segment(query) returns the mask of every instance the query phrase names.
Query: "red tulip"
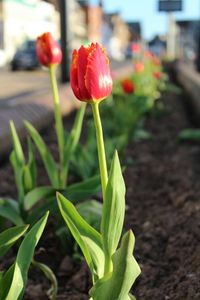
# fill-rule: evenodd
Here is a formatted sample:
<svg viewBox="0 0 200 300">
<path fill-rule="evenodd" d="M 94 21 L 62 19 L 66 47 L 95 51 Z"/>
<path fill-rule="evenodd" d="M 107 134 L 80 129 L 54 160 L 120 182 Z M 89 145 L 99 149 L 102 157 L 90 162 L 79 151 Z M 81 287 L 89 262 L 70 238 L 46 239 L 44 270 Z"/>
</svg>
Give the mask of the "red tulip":
<svg viewBox="0 0 200 300">
<path fill-rule="evenodd" d="M 60 47 L 49 32 L 46 32 L 37 38 L 36 45 L 36 50 L 37 56 L 39 61 L 42 65 L 47 66 L 58 64 L 61 62 L 62 58 L 62 52 Z"/>
<path fill-rule="evenodd" d="M 156 79 L 160 80 L 158 79 L 161 79 L 161 73 L 158 71 L 154 72 L 153 71 L 153 75 Z"/>
<path fill-rule="evenodd" d="M 153 55 L 152 52 L 147 50 L 147 51 L 144 52 L 144 57 L 148 59 L 152 59 Z"/>
<path fill-rule="evenodd" d="M 70 73 L 70 81 L 72 89 L 75 95 L 80 101 L 91 102 L 100 101 L 104 99 L 110 95 L 112 88 L 112 80 L 110 72 L 109 61 L 104 49 L 98 43 L 94 44 L 93 43 L 87 47 L 81 46 L 79 50 L 74 50 L 72 56 L 72 63 Z"/>
<path fill-rule="evenodd" d="M 131 46 L 132 53 L 139 53 L 141 49 L 140 50 L 140 45 L 137 43 L 133 43 Z"/>
<path fill-rule="evenodd" d="M 154 66 L 160 66 L 161 64 L 160 59 L 158 57 L 154 56 L 152 58 L 152 62 Z"/>
<path fill-rule="evenodd" d="M 141 62 L 139 61 L 134 64 L 134 68 L 136 73 L 140 73 L 144 71 L 144 64 Z"/>
<path fill-rule="evenodd" d="M 122 87 L 124 92 L 128 94 L 132 94 L 134 92 L 135 88 L 133 82 L 129 79 L 124 79 L 121 83 Z"/>
</svg>

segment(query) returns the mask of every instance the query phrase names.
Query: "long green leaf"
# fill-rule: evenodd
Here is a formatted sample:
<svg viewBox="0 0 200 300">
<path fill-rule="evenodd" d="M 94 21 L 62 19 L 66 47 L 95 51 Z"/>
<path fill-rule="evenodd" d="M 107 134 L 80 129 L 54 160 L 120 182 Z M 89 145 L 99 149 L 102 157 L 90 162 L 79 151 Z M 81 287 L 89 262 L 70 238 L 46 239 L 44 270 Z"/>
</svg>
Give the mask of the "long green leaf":
<svg viewBox="0 0 200 300">
<path fill-rule="evenodd" d="M 24 226 L 18 226 L 10 228 L 6 230 L 1 233 L 0 234 L 0 258 L 6 254 L 6 253 L 12 246 L 27 230 L 29 226 L 30 225 L 26 225 Z"/>
<path fill-rule="evenodd" d="M 81 131 L 82 129 L 82 125 L 86 107 L 86 103 L 82 103 L 82 104 L 76 115 L 76 117 L 71 131 L 68 137 L 67 141 L 65 145 L 64 156 L 64 165 L 63 167 L 69 163 L 69 160 L 71 156 L 75 150 L 77 145 L 80 138 Z"/>
<path fill-rule="evenodd" d="M 115 251 L 118 245 L 121 235 L 123 226 L 125 210 L 125 186 L 121 170 L 119 159 L 116 150 L 114 156 L 112 163 L 108 181 L 105 194 L 105 200 L 103 206 L 103 212 L 101 228 L 103 240 L 104 248 L 106 252 L 111 257 Z"/>
<path fill-rule="evenodd" d="M 18 193 L 18 200 L 23 207 L 24 192 L 23 177 L 23 171 L 24 165 L 23 165 L 18 161 L 16 152 L 13 150 L 10 155 L 10 161 L 12 165 L 14 172 L 15 178 L 15 182 L 17 187 Z"/>
<path fill-rule="evenodd" d="M 23 182 L 25 193 L 25 194 L 30 191 L 36 186 L 37 170 L 35 158 L 31 140 L 28 136 L 28 162 L 24 167 L 23 178 Z"/>
<path fill-rule="evenodd" d="M 97 281 L 94 287 L 90 290 L 90 294 L 93 300 L 128 300 L 133 299 L 131 295 L 128 295 L 132 285 L 141 272 L 140 268 L 132 254 L 133 252 L 135 240 L 134 236 L 131 230 L 123 236 L 120 248 L 116 251 L 112 258 L 113 264 L 113 272 L 108 275 Z"/>
<path fill-rule="evenodd" d="M 78 183 L 76 183 L 69 186 L 66 189 L 63 193 L 66 197 L 76 203 L 87 199 L 92 196 L 96 195 L 100 190 L 101 186 L 100 180 L 100 176 L 98 175 L 97 175 Z"/>
<path fill-rule="evenodd" d="M 13 275 L 15 264 L 14 262 L 6 272 L 5 271 L 2 277 L 1 276 L 0 287 L 0 300 L 5 300 L 5 298 L 9 290 L 10 286 L 12 282 Z M 9 298 L 11 299 L 7 299 L 10 300 L 19 300 L 15 298 L 13 299 Z"/>
<path fill-rule="evenodd" d="M 102 248 L 101 235 L 84 220 L 79 214 L 73 204 L 60 194 L 57 194 L 58 205 L 61 213 L 64 219 L 76 241 L 79 245 L 85 257 L 87 263 L 93 275 L 93 279 L 95 280 L 98 278 L 102 277 L 104 269 L 104 254 Z"/>
<path fill-rule="evenodd" d="M 37 174 L 37 170 L 35 154 L 33 148 L 32 142 L 30 138 L 28 138 L 28 166 L 30 170 L 32 178 L 32 186 L 33 184 L 32 188 L 34 188 L 36 186 Z"/>
<path fill-rule="evenodd" d="M 92 226 L 96 229 L 99 230 L 102 216 L 102 207 L 103 209 L 102 203 L 99 202 L 95 200 L 87 200 L 76 205 L 76 208 L 80 215 Z"/>
<path fill-rule="evenodd" d="M 178 139 L 181 141 L 190 141 L 199 142 L 200 140 L 200 129 L 188 129 L 190 128 L 182 130 L 179 134 L 178 137 Z"/>
<path fill-rule="evenodd" d="M 18 199 L 21 205 L 23 206 L 24 189 L 23 180 L 23 169 L 25 165 L 25 160 L 23 151 L 17 132 L 14 125 L 13 121 L 11 121 L 10 124 L 10 129 L 12 138 L 13 146 L 13 150 L 10 156 L 10 161 L 12 165 L 14 172 L 15 176 L 15 180 L 18 192 Z"/>
<path fill-rule="evenodd" d="M 43 199 L 46 199 L 53 196 L 54 194 L 56 198 L 56 191 L 59 190 L 51 186 L 41 186 L 43 187 L 38 187 L 34 189 L 25 195 L 24 202 L 24 207 L 27 211 L 28 210 L 34 206 L 37 202 Z"/>
<path fill-rule="evenodd" d="M 18 202 L 11 199 L 0 199 L 0 216 L 1 216 L 11 221 L 13 224 L 18 225 L 23 225 L 24 223 L 20 215 L 18 204 Z"/>
<path fill-rule="evenodd" d="M 56 196 L 45 199 L 45 201 L 41 201 L 40 203 L 41 204 L 37 206 L 32 210 L 30 210 L 27 218 L 27 222 L 31 224 L 35 223 L 46 211 L 50 211 L 50 213 L 54 213 L 55 214 L 59 213 L 57 202 L 55 197 Z"/>
<path fill-rule="evenodd" d="M 16 260 L 14 266 L 12 281 L 9 290 L 6 294 L 3 291 L 3 297 L 5 297 L 1 299 L 10 300 L 17 300 L 22 298 L 23 294 L 27 281 L 27 276 L 29 267 L 33 258 L 35 248 L 42 234 L 47 221 L 48 216 L 48 212 L 47 212 L 44 217 L 41 218 L 30 230 L 26 235 L 24 239 L 19 248 Z"/>
<path fill-rule="evenodd" d="M 22 167 L 25 163 L 25 160 L 21 144 L 16 130 L 14 125 L 13 121 L 10 121 L 10 127 L 12 139 L 14 149 L 18 163 L 22 165 Z"/>
<path fill-rule="evenodd" d="M 33 140 L 40 154 L 44 164 L 49 178 L 51 182 L 54 187 L 58 187 L 59 185 L 59 179 L 57 167 L 55 162 L 52 156 L 42 138 L 35 128 L 29 123 L 30 122 L 24 121 L 25 125 L 28 131 L 28 132 Z"/>
</svg>

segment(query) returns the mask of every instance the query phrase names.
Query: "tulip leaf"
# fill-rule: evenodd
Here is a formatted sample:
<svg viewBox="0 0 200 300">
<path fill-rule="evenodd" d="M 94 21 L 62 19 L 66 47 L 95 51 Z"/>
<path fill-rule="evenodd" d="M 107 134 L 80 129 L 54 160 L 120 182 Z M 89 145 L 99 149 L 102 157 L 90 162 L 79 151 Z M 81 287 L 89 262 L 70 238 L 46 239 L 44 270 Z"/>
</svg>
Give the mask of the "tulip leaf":
<svg viewBox="0 0 200 300">
<path fill-rule="evenodd" d="M 103 206 L 103 213 L 101 227 L 104 248 L 106 252 L 110 258 L 115 251 L 118 245 L 121 235 L 123 226 L 125 210 L 125 186 L 122 174 L 119 160 L 118 155 L 116 150 L 114 156 L 111 166 L 111 168 L 105 194 L 105 200 Z"/>
<path fill-rule="evenodd" d="M 120 247 L 112 256 L 113 267 L 113 271 L 97 281 L 93 288 L 90 291 L 90 296 L 95 300 L 129 300 L 133 299 L 133 296 L 129 294 L 131 287 L 141 272 L 140 268 L 132 254 L 133 252 L 135 240 L 134 236 L 131 230 L 125 234 L 122 239 Z"/>
<path fill-rule="evenodd" d="M 4 256 L 6 253 L 12 246 L 27 230 L 29 226 L 30 225 L 26 225 L 24 226 L 18 226 L 10 228 L 6 230 L 1 233 L 0 234 L 0 258 Z"/>
<path fill-rule="evenodd" d="M 10 127 L 12 139 L 14 149 L 15 155 L 16 153 L 16 158 L 19 164 L 22 166 L 25 164 L 25 160 L 21 144 L 16 130 L 14 124 L 12 120 L 10 123 Z"/>
<path fill-rule="evenodd" d="M 82 103 L 80 108 L 77 112 L 73 126 L 69 135 L 66 141 L 64 152 L 64 163 L 63 167 L 64 167 L 68 164 L 71 157 L 71 156 L 75 150 L 79 140 L 82 128 L 83 120 L 85 112 L 86 107 L 86 103 Z"/>
<path fill-rule="evenodd" d="M 15 263 L 11 265 L 9 269 L 5 272 L 3 274 L 0 281 L 0 288 L 1 286 L 0 293 L 0 300 L 6 300 L 4 299 L 11 300 L 18 300 L 18 298 L 8 299 L 10 298 L 5 298 L 9 290 L 10 286 L 12 282 L 13 275 L 15 264 Z"/>
<path fill-rule="evenodd" d="M 33 140 L 40 154 L 44 164 L 48 175 L 51 182 L 54 187 L 58 187 L 59 185 L 59 179 L 57 167 L 52 155 L 51 154 L 48 149 L 42 138 L 35 128 L 28 122 L 26 121 L 24 122 L 29 134 Z"/>
<path fill-rule="evenodd" d="M 24 222 L 20 216 L 19 206 L 18 205 L 17 201 L 15 201 L 11 199 L 0 199 L 0 216 L 1 216 L 11 221 L 13 224 L 18 225 L 23 225 L 24 223 Z"/>
<path fill-rule="evenodd" d="M 2 288 L 0 291 L 0 300 L 18 300 L 22 298 L 27 281 L 27 276 L 29 267 L 33 258 L 35 248 L 41 236 L 47 221 L 48 215 L 48 211 L 30 230 L 26 235 L 19 248 L 17 255 L 16 260 L 14 264 L 5 274 L 2 279 L 1 284 L 3 280 Z M 11 281 L 8 288 L 7 281 Z"/>
<path fill-rule="evenodd" d="M 24 194 L 23 177 L 23 168 L 24 166 L 18 161 L 17 156 L 15 151 L 13 150 L 10 155 L 10 161 L 14 171 L 15 181 L 17 187 L 18 193 L 18 199 L 20 203 L 23 203 Z"/>
<path fill-rule="evenodd" d="M 33 180 L 35 186 L 36 183 L 37 172 L 36 165 L 36 161 L 32 142 L 30 138 L 28 138 L 28 165 L 31 172 L 31 173 Z"/>
<path fill-rule="evenodd" d="M 102 203 L 99 202 L 95 200 L 87 200 L 89 201 L 85 201 L 76 205 L 76 208 L 80 215 L 92 226 L 98 230 L 99 230 L 101 221 L 102 213 Z"/>
<path fill-rule="evenodd" d="M 69 186 L 66 189 L 63 193 L 68 199 L 76 199 L 75 202 L 78 203 L 81 201 L 85 200 L 92 196 L 97 194 L 100 190 L 101 186 L 100 180 L 100 176 L 98 175 L 97 175 L 78 183 L 76 183 Z"/>
<path fill-rule="evenodd" d="M 43 199 L 45 199 L 49 197 L 55 196 L 56 194 L 57 189 L 51 186 L 44 186 L 40 187 L 37 187 L 25 195 L 24 202 L 24 207 L 27 211 L 28 210 L 34 206 L 37 202 Z"/>
<path fill-rule="evenodd" d="M 178 139 L 181 141 L 190 141 L 199 142 L 200 140 L 200 130 L 198 129 L 188 129 L 190 128 L 182 130 L 179 134 L 178 137 Z"/>
<path fill-rule="evenodd" d="M 40 205 L 36 206 L 33 210 L 29 211 L 28 217 L 27 218 L 27 222 L 31 224 L 32 224 L 38 220 L 38 218 L 42 216 L 47 210 L 51 212 L 52 213 L 58 213 L 58 207 L 56 199 L 56 196 L 55 196 L 47 198 L 43 201 L 40 202 Z"/>
<path fill-rule="evenodd" d="M 81 217 L 72 203 L 65 198 L 65 197 L 58 193 L 57 195 L 58 205 L 61 213 L 65 221 L 76 241 L 80 247 L 85 257 L 87 263 L 92 273 L 94 281 L 98 278 L 102 277 L 103 273 L 104 265 L 104 254 L 102 248 L 101 235 L 92 227 Z"/>
<path fill-rule="evenodd" d="M 35 157 L 31 140 L 32 139 L 28 138 L 28 163 L 24 166 L 23 179 L 25 194 L 31 190 L 35 188 L 36 184 L 37 173 L 37 169 L 36 164 Z"/>
</svg>

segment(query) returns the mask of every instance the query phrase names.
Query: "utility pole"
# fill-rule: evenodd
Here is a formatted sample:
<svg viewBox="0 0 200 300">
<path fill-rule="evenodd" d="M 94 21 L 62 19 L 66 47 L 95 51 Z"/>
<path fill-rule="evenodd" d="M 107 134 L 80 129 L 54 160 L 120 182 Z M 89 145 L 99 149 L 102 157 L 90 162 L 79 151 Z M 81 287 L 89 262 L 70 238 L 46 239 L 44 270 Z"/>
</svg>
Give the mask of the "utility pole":
<svg viewBox="0 0 200 300">
<path fill-rule="evenodd" d="M 61 41 L 61 47 L 63 56 L 61 66 L 61 82 L 64 83 L 68 81 L 69 81 L 69 71 L 70 67 L 69 52 L 69 38 L 68 13 L 68 0 L 59 0 L 60 19 L 60 23 Z"/>
<path fill-rule="evenodd" d="M 195 62 L 196 66 L 196 70 L 200 73 L 200 19 L 199 17 L 199 22 L 198 26 L 197 37 L 196 54 L 196 64 Z"/>
<path fill-rule="evenodd" d="M 174 59 L 176 56 L 176 36 L 177 32 L 176 28 L 176 24 L 173 13 L 172 12 L 168 12 L 168 25 L 167 42 L 167 56 L 172 59 Z"/>
<path fill-rule="evenodd" d="M 182 0 L 159 0 L 158 3 L 158 10 L 161 12 L 166 12 L 168 15 L 168 25 L 167 44 L 167 54 L 170 58 L 174 59 L 176 56 L 176 48 L 177 40 L 176 42 L 177 36 L 177 28 L 175 20 L 173 14 L 173 12 L 182 10 Z"/>
</svg>

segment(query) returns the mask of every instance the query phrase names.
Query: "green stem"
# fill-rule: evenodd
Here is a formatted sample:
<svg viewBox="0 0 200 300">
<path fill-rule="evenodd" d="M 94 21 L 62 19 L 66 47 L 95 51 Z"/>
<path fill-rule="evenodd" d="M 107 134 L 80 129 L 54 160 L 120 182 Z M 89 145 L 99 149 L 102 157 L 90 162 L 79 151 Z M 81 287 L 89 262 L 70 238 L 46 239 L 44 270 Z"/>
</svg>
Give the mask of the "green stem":
<svg viewBox="0 0 200 300">
<path fill-rule="evenodd" d="M 96 131 L 97 146 L 98 152 L 99 165 L 100 169 L 101 182 L 102 186 L 103 200 L 105 200 L 105 192 L 107 184 L 108 178 L 107 167 L 105 151 L 103 135 L 103 133 L 100 116 L 99 111 L 99 103 L 97 102 L 91 104 L 93 113 L 94 120 Z"/>
<path fill-rule="evenodd" d="M 59 155 L 61 172 L 62 174 L 62 170 L 64 161 L 64 131 L 62 117 L 61 113 L 59 96 L 58 91 L 56 76 L 56 65 L 50 65 L 49 68 L 51 83 L 52 88 L 54 105 L 55 125 L 58 143 Z M 61 187 L 65 187 L 65 182 L 62 182 L 61 178 L 59 178 L 60 180 Z"/>
<path fill-rule="evenodd" d="M 50 290 L 48 292 L 49 296 L 51 300 L 56 300 L 58 288 L 58 285 L 56 277 L 52 270 L 46 265 L 42 263 L 38 262 L 33 259 L 32 262 L 33 265 L 41 270 L 47 278 L 48 279 L 51 281 L 52 286 Z"/>
<path fill-rule="evenodd" d="M 110 256 L 106 255 L 106 254 L 105 252 L 105 256 L 104 271 L 104 275 L 108 274 L 108 273 L 112 272 L 113 268 L 112 260 L 111 260 Z"/>
</svg>

